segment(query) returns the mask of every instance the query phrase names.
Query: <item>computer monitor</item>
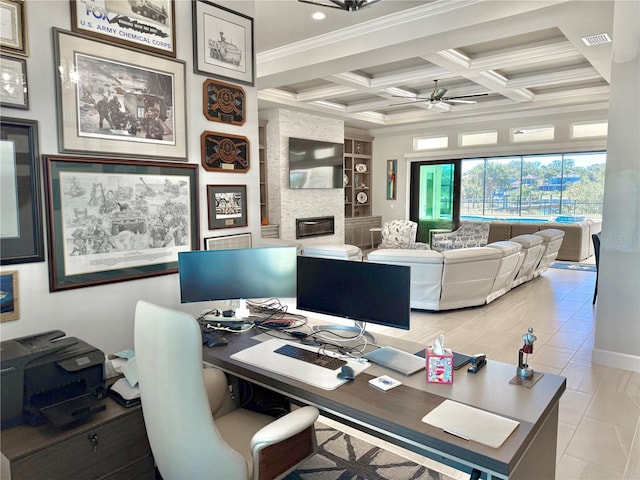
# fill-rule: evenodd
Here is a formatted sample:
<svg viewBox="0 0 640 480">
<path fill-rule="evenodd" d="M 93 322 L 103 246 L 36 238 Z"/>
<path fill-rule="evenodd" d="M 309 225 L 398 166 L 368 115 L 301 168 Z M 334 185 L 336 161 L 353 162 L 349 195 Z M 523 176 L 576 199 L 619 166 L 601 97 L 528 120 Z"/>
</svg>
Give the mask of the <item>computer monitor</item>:
<svg viewBox="0 0 640 480">
<path fill-rule="evenodd" d="M 410 326 L 410 267 L 404 266 L 300 256 L 297 263 L 297 276 L 296 305 L 298 309 L 354 320 L 357 324 L 363 322 L 409 330 Z M 347 330 L 360 330 L 360 326 L 356 328 L 351 327 Z"/>
<path fill-rule="evenodd" d="M 296 293 L 296 263 L 297 251 L 295 247 L 271 247 L 263 248 L 210 250 L 179 252 L 178 261 L 181 301 L 183 303 L 219 300 L 228 300 L 284 297 L 294 297 Z"/>
</svg>

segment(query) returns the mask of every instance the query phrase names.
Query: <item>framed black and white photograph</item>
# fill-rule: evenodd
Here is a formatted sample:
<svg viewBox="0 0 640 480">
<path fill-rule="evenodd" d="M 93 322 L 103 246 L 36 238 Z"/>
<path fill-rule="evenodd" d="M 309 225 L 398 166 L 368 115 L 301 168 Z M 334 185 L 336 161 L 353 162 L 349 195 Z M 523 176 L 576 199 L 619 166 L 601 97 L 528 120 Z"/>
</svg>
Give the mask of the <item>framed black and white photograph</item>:
<svg viewBox="0 0 640 480">
<path fill-rule="evenodd" d="M 0 322 L 10 321 L 19 319 L 19 302 L 18 279 L 18 271 L 0 271 Z"/>
<path fill-rule="evenodd" d="M 92 36 L 102 40 L 111 41 L 135 48 L 176 58 L 175 23 L 175 5 L 173 0 L 104 0 L 100 1 L 70 0 L 72 31 Z"/>
<path fill-rule="evenodd" d="M 192 4 L 194 72 L 200 74 L 238 82 L 249 85 L 254 85 L 254 51 L 253 18 L 203 0 L 194 0 Z"/>
<path fill-rule="evenodd" d="M 28 96 L 28 89 L 26 65 L 26 60 L 22 58 L 16 58 L 3 55 L 0 55 L 0 106 L 22 109 L 29 109 Z"/>
<path fill-rule="evenodd" d="M 236 227 L 244 227 L 248 225 L 247 216 L 247 192 L 246 185 L 207 185 L 208 214 L 209 224 L 209 230 Z"/>
<path fill-rule="evenodd" d="M 55 61 L 59 73 L 56 77 L 58 112 L 59 150 L 66 153 L 85 153 L 142 158 L 158 158 L 186 161 L 187 149 L 186 135 L 185 84 L 185 62 L 145 53 L 90 39 L 74 33 L 54 29 Z"/>
<path fill-rule="evenodd" d="M 39 161 L 37 121 L 12 118 L 0 117 L 0 124 L 0 204 L 0 264 L 4 265 L 44 261 L 41 188 Z"/>
<path fill-rule="evenodd" d="M 43 156 L 46 179 L 50 290 L 55 291 L 148 277 L 176 272 L 178 253 L 198 249 L 198 166 L 194 164 L 55 156 Z"/>
<path fill-rule="evenodd" d="M 6 53 L 10 53 L 28 57 L 27 33 L 25 5 L 23 0 L 0 0 L 0 51 Z"/>
<path fill-rule="evenodd" d="M 252 248 L 252 237 L 251 233 L 241 233 L 243 234 L 226 235 L 204 238 L 204 250 L 237 249 Z"/>
</svg>

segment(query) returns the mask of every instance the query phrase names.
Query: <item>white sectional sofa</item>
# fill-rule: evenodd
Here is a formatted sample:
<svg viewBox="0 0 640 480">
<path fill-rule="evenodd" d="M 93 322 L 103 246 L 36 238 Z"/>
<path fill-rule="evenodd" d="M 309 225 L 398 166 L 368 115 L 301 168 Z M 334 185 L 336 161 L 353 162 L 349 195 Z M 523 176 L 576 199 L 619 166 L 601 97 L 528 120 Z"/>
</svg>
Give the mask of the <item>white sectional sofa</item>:
<svg viewBox="0 0 640 480">
<path fill-rule="evenodd" d="M 443 251 L 403 249 L 379 249 L 369 253 L 367 260 L 371 262 L 411 266 L 411 308 L 429 310 L 447 310 L 486 304 L 505 294 L 515 287 L 534 278 L 544 272 L 557 256 L 564 234 L 562 230 L 551 229 L 533 234 L 522 235 L 509 240 L 491 243 L 486 246 Z"/>
</svg>

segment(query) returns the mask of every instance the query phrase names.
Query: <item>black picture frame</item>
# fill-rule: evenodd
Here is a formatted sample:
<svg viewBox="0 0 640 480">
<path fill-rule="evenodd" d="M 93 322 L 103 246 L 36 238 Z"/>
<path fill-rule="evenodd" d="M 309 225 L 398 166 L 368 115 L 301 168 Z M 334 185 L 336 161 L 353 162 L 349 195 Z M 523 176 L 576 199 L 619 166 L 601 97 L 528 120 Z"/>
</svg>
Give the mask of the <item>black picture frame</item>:
<svg viewBox="0 0 640 480">
<path fill-rule="evenodd" d="M 70 0 L 71 22 L 72 31 L 100 39 L 117 43 L 127 46 L 175 58 L 176 54 L 175 13 L 175 0 L 128 1 L 122 0 L 103 2 L 88 2 L 84 0 Z"/>
<path fill-rule="evenodd" d="M 199 240 L 198 215 L 198 164 L 127 160 L 104 158 L 88 158 L 44 155 L 43 159 L 46 179 L 50 288 L 52 292 L 63 290 L 176 273 L 178 252 L 198 249 Z"/>
<path fill-rule="evenodd" d="M 38 130 L 37 121 L 4 117 L 0 119 L 0 147 L 2 151 L 0 160 L 3 164 L 2 173 L 2 223 L 4 232 L 0 232 L 0 265 L 4 265 L 44 261 L 44 251 L 42 213 L 41 182 L 39 163 Z M 7 202 L 13 202 L 15 209 L 10 208 L 11 203 Z"/>
<path fill-rule="evenodd" d="M 207 195 L 209 230 L 248 226 L 247 211 L 247 189 L 246 185 L 207 185 Z"/>
<path fill-rule="evenodd" d="M 253 18 L 204 0 L 193 0 L 192 5 L 192 17 L 194 73 L 209 76 L 253 86 L 255 77 L 255 64 Z"/>
<path fill-rule="evenodd" d="M 55 58 L 59 148 L 60 153 L 92 154 L 98 156 L 157 159 L 187 161 L 185 62 L 167 57 L 130 49 L 112 43 L 102 42 L 73 32 L 52 28 Z"/>
</svg>

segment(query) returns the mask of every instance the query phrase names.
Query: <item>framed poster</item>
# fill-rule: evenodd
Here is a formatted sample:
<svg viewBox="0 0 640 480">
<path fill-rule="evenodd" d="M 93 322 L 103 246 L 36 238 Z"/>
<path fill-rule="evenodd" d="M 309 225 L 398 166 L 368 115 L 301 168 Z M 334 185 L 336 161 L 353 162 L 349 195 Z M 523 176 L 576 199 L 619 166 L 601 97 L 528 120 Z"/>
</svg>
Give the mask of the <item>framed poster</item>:
<svg viewBox="0 0 640 480">
<path fill-rule="evenodd" d="M 248 225 L 247 216 L 247 194 L 246 185 L 207 185 L 208 214 L 209 224 L 209 229 L 216 229 L 236 227 L 243 227 Z"/>
<path fill-rule="evenodd" d="M 387 179 L 386 200 L 396 200 L 397 191 L 397 160 L 393 159 L 387 161 Z"/>
<path fill-rule="evenodd" d="M 175 25 L 175 5 L 173 0 L 102 0 L 98 1 L 76 0 L 70 0 L 71 14 L 71 25 L 72 31 L 92 36 L 102 40 L 112 41 L 127 46 L 176 58 Z"/>
<path fill-rule="evenodd" d="M 0 190 L 0 264 L 3 265 L 44 261 L 44 245 L 43 238 L 41 188 L 39 161 L 37 124 L 36 120 L 29 120 L 1 117 L 0 122 L 0 182 L 2 186 Z"/>
<path fill-rule="evenodd" d="M 7 271 L 5 272 L 0 272 L 0 322 L 10 321 L 19 319 L 19 305 L 18 282 L 18 271 Z"/>
<path fill-rule="evenodd" d="M 16 58 L 3 55 L 0 55 L 0 106 L 5 107 L 10 107 L 22 109 L 29 109 L 28 98 L 28 90 L 26 64 L 26 60 L 22 58 Z"/>
<path fill-rule="evenodd" d="M 178 252 L 198 249 L 198 166 L 194 164 L 55 156 L 43 156 L 46 178 L 50 290 L 55 291 L 168 274 L 177 272 Z"/>
<path fill-rule="evenodd" d="M 244 173 L 248 171 L 250 166 L 249 141 L 247 137 L 206 131 L 201 134 L 201 145 L 202 157 L 201 162 L 204 169 L 208 171 L 219 171 L 237 173 Z"/>
<path fill-rule="evenodd" d="M 203 111 L 204 115 L 208 120 L 236 125 L 243 125 L 245 122 L 245 91 L 240 87 L 219 81 L 208 79 L 203 83 Z"/>
<path fill-rule="evenodd" d="M 28 56 L 26 17 L 24 0 L 0 0 L 0 51 L 24 56 Z"/>
<path fill-rule="evenodd" d="M 194 73 L 230 80 L 253 86 L 254 82 L 254 48 L 253 19 L 247 16 L 204 0 L 194 0 L 192 4 Z"/>
<path fill-rule="evenodd" d="M 76 153 L 105 154 L 138 158 L 158 158 L 186 161 L 187 149 L 186 135 L 185 84 L 185 66 L 184 62 L 136 51 L 90 39 L 78 34 L 54 29 L 55 64 L 59 73 L 56 77 L 57 95 L 59 147 L 61 152 Z"/>
</svg>

